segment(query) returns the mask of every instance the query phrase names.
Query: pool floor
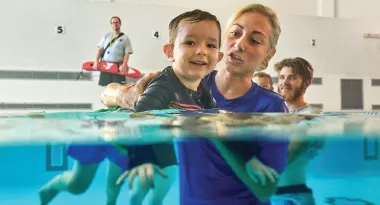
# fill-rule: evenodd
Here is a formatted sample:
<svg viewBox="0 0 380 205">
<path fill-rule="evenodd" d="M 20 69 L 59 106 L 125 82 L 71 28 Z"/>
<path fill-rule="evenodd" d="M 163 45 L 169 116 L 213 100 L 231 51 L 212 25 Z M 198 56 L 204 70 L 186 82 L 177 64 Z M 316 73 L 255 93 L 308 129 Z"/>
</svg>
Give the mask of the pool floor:
<svg viewBox="0 0 380 205">
<path fill-rule="evenodd" d="M 40 204 L 39 199 L 38 192 L 41 188 L 44 185 L 51 179 L 58 174 L 62 173 L 62 171 L 44 172 L 38 172 L 31 167 L 30 168 L 30 176 L 25 176 L 29 174 L 26 170 L 22 171 L 16 167 L 17 163 L 12 162 L 13 168 L 13 172 L 11 172 L 11 166 L 4 166 L 5 170 L 9 170 L 4 173 L 0 173 L 0 205 L 36 205 Z M 84 194 L 79 195 L 75 195 L 65 192 L 60 193 L 49 205 L 65 205 L 69 204 L 80 205 L 105 205 L 106 201 L 106 172 L 107 162 L 103 161 L 100 165 L 92 184 Z M 178 181 L 175 181 L 163 204 L 168 205 L 178 205 Z M 126 182 L 123 186 L 118 199 L 118 205 L 127 205 L 128 188 Z M 17 183 L 12 186 L 10 186 L 9 178 L 13 178 Z M 34 179 L 38 179 L 32 183 L 27 181 Z M 70 169 L 72 164 L 72 160 L 70 160 Z M 7 185 L 9 186 L 3 185 L 5 180 Z M 41 165 L 35 165 L 38 167 Z"/>
<path fill-rule="evenodd" d="M 69 205 L 67 204 L 82 205 L 90 204 L 97 205 L 105 205 L 106 199 L 105 184 L 94 183 L 92 187 L 88 191 L 81 195 L 72 195 L 66 192 L 59 194 L 49 205 Z M 0 188 L 0 205 L 39 205 L 38 191 L 41 187 L 29 187 L 18 189 L 14 188 L 12 189 L 8 189 Z M 178 205 L 177 194 L 176 189 L 178 189 L 177 182 L 172 188 L 165 199 L 163 204 L 168 205 Z M 122 190 L 118 199 L 118 205 L 127 205 L 127 193 L 126 189 Z"/>
<path fill-rule="evenodd" d="M 379 190 L 380 186 L 380 177 L 377 178 L 339 179 L 328 179 L 309 181 L 311 186 L 316 187 L 314 195 L 315 194 L 317 205 L 369 205 L 366 201 L 376 204 L 380 204 L 380 199 L 376 190 Z M 105 183 L 100 183 L 99 178 L 103 176 L 97 176 L 97 180 L 90 188 L 87 192 L 81 195 L 73 195 L 66 193 L 60 193 L 50 205 L 84 204 L 105 205 Z M 0 205 L 10 205 L 39 204 L 38 195 L 38 191 L 40 187 L 32 187 L 16 188 L 10 188 L 0 187 Z M 175 183 L 165 200 L 163 204 L 168 205 L 178 205 L 178 183 Z M 118 200 L 118 205 L 128 204 L 127 199 L 127 189 L 125 188 L 121 193 Z M 327 203 L 325 199 L 331 197 L 336 199 L 334 203 Z"/>
<path fill-rule="evenodd" d="M 0 147 L 0 158 L 0 205 L 39 205 L 38 190 L 56 175 L 62 173 L 62 171 L 46 171 L 46 151 L 44 146 L 20 147 L 15 146 L 11 147 Z M 347 178 L 323 178 L 315 176 L 311 177 L 308 184 L 313 190 L 317 205 L 380 205 L 380 198 L 378 192 L 380 189 L 380 172 L 376 172 L 377 167 L 366 170 L 375 170 L 366 174 L 359 168 L 369 163 L 373 166 L 380 162 L 376 161 L 364 162 L 361 164 L 356 164 L 352 170 L 351 177 Z M 66 205 L 70 203 L 76 205 L 105 205 L 106 193 L 106 167 L 108 162 L 103 162 L 100 167 L 90 188 L 83 195 L 72 195 L 64 192 L 58 195 L 50 205 Z M 178 205 L 178 178 L 164 200 L 164 205 Z M 118 205 L 127 205 L 128 190 L 126 184 L 122 188 L 118 201 Z M 318 164 L 316 165 L 331 168 L 338 160 L 342 161 L 338 166 L 343 166 L 345 161 L 343 161 L 339 158 L 331 162 L 331 164 Z M 326 203 L 326 198 L 334 197 L 337 201 L 333 203 Z M 353 155 L 348 159 L 357 161 L 360 159 L 353 158 L 357 155 Z M 342 159 L 346 159 L 348 154 L 342 153 Z M 72 161 L 70 158 L 68 169 L 71 169 Z M 359 200 L 364 200 L 370 202 L 369 204 Z M 349 169 L 348 164 L 343 168 Z M 329 159 L 328 156 L 322 159 Z"/>
<path fill-rule="evenodd" d="M 81 195 L 73 195 L 66 193 L 61 193 L 49 204 L 54 205 L 64 205 L 73 204 L 77 205 L 82 204 L 105 205 L 105 198 L 106 200 L 105 193 L 103 187 L 93 187 L 85 193 Z M 40 188 L 38 187 L 30 188 L 26 189 L 14 190 L 1 190 L 0 199 L 0 204 L 3 205 L 34 205 L 32 204 L 38 205 L 39 203 L 38 195 L 36 191 Z M 118 204 L 123 205 L 121 204 L 127 205 L 127 196 L 124 191 L 119 197 Z M 172 200 L 169 195 L 164 202 L 165 205 L 177 205 L 179 204 Z"/>
</svg>

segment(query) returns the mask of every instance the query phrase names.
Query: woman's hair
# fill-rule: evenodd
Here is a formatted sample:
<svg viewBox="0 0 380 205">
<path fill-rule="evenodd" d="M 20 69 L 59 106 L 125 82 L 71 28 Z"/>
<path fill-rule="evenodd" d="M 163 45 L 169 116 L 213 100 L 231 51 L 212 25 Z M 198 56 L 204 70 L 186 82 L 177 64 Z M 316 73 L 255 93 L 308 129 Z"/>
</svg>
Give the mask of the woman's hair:
<svg viewBox="0 0 380 205">
<path fill-rule="evenodd" d="M 267 17 L 271 25 L 272 29 L 272 34 L 270 38 L 270 50 L 272 50 L 276 48 L 281 31 L 279 20 L 276 13 L 269 7 L 265 6 L 261 4 L 249 4 L 239 9 L 229 18 L 226 29 L 228 30 L 236 20 L 244 14 L 249 12 L 262 14 L 263 15 Z"/>
</svg>

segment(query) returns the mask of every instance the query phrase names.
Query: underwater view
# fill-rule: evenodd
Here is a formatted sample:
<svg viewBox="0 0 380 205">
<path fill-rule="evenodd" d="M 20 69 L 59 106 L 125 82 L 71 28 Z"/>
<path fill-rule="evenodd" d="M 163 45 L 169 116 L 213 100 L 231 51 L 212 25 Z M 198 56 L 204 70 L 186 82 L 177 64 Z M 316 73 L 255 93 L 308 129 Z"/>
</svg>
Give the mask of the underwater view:
<svg viewBox="0 0 380 205">
<path fill-rule="evenodd" d="M 380 112 L 328 112 L 320 115 L 312 114 L 248 113 L 234 113 L 216 109 L 198 111 L 164 110 L 133 113 L 126 109 L 111 109 L 94 112 L 47 112 L 0 116 L 1 153 L 0 204 L 5 205 L 32 204 L 40 204 L 41 190 L 52 179 L 67 171 L 75 172 L 74 160 L 69 155 L 68 147 L 75 145 L 90 145 L 94 146 L 113 145 L 144 145 L 175 142 L 189 143 L 199 140 L 204 140 L 225 142 L 232 141 L 249 142 L 254 136 L 256 140 L 274 141 L 306 139 L 315 144 L 304 156 L 309 161 L 306 169 L 307 186 L 312 189 L 316 204 L 340 204 L 344 205 L 357 204 L 369 205 L 380 204 L 380 199 L 373 190 L 380 189 L 380 169 L 378 143 L 380 135 Z M 71 204 L 106 204 L 109 182 L 106 177 L 110 174 L 109 160 L 102 159 L 94 170 L 84 174 L 92 175 L 89 185 L 79 184 L 73 192 L 62 191 L 50 204 L 56 205 Z M 179 205 L 179 179 L 175 178 L 173 184 L 163 200 L 164 205 Z M 126 182 L 121 187 L 117 204 L 130 204 Z M 232 155 L 238 163 L 231 169 L 239 173 L 239 155 Z M 197 187 L 198 181 L 188 181 Z M 272 203 L 276 205 L 276 198 L 272 197 Z"/>
</svg>

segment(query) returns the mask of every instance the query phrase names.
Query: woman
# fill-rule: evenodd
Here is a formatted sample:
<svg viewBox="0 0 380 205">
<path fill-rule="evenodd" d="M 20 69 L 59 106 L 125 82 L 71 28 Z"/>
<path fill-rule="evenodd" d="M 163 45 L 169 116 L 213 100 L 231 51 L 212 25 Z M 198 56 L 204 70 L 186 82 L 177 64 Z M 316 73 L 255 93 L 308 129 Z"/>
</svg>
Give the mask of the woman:
<svg viewBox="0 0 380 205">
<path fill-rule="evenodd" d="M 180 205 L 195 205 L 208 204 L 212 205 L 235 204 L 270 204 L 269 200 L 276 190 L 279 175 L 285 167 L 288 147 L 288 141 L 273 141 L 257 140 L 228 143 L 217 143 L 201 139 L 178 143 L 178 158 L 180 170 Z M 202 81 L 209 86 L 219 108 L 235 112 L 289 112 L 284 99 L 272 91 L 266 89 L 252 82 L 253 73 L 266 68 L 270 60 L 276 52 L 276 47 L 281 30 L 277 16 L 271 9 L 260 4 L 249 4 L 235 12 L 228 22 L 226 35 L 224 40 L 226 57 L 222 69 L 218 71 L 214 71 Z M 102 102 L 109 106 L 130 107 L 142 92 L 154 74 L 150 74 L 134 85 L 127 85 L 128 88 L 115 84 L 109 84 L 102 95 Z M 141 179 L 151 179 L 154 173 L 139 172 L 138 174 Z M 120 181 L 127 177 L 131 180 L 135 177 L 128 174 L 136 171 L 130 170 L 120 177 Z M 162 174 L 162 170 L 157 166 L 155 172 Z M 251 183 L 259 179 L 261 183 Z M 271 179 L 266 182 L 266 178 Z"/>
</svg>

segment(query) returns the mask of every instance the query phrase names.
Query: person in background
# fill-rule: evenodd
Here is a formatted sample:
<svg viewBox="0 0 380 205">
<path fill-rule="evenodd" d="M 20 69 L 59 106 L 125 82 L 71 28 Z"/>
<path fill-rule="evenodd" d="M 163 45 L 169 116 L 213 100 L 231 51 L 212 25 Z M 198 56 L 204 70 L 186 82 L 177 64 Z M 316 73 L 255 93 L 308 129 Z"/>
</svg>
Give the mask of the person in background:
<svg viewBox="0 0 380 205">
<path fill-rule="evenodd" d="M 90 186 L 95 176 L 101 162 L 107 159 L 109 160 L 107 168 L 107 200 L 106 205 L 115 205 L 119 194 L 121 186 L 116 184 L 117 179 L 126 168 L 127 163 L 127 150 L 110 144 L 100 145 L 82 144 L 70 144 L 67 150 L 67 154 L 74 159 L 74 164 L 72 170 L 64 172 L 55 177 L 40 189 L 39 194 L 41 205 L 47 205 L 60 193 L 64 191 L 77 195 L 86 192 Z M 121 63 L 120 72 L 124 72 L 128 67 L 128 63 L 129 55 L 133 53 L 130 41 L 127 36 L 120 32 L 120 28 L 121 22 L 120 18 L 115 16 L 110 19 L 113 31 L 106 34 L 101 40 L 98 45 L 98 49 L 96 59 L 94 64 L 94 68 L 98 68 L 98 64 L 99 60 L 103 60 L 107 62 Z M 115 82 L 123 84 L 126 80 L 125 76 L 102 72 L 101 73 L 98 85 L 105 86 L 110 83 Z"/>
<path fill-rule="evenodd" d="M 96 56 L 93 67 L 95 69 L 99 69 L 99 61 L 103 61 L 111 63 L 116 63 L 119 65 L 119 69 L 120 73 L 125 73 L 128 68 L 128 63 L 130 55 L 133 54 L 133 49 L 129 37 L 122 32 L 121 31 L 121 19 L 116 16 L 111 17 L 110 21 L 113 31 L 107 33 L 103 36 L 98 44 L 98 48 L 96 54 Z M 109 84 L 114 82 L 122 84 L 125 84 L 126 82 L 125 76 L 111 73 L 104 72 L 100 72 L 100 75 L 98 84 L 101 86 L 105 86 Z"/>
<path fill-rule="evenodd" d="M 252 79 L 253 81 L 254 82 L 263 87 L 269 90 L 274 90 L 273 83 L 272 79 L 270 75 L 264 72 L 255 72 Z"/>
<path fill-rule="evenodd" d="M 324 145 L 324 142 L 320 140 L 308 139 L 298 140 L 298 137 L 297 140 L 292 140 L 289 146 L 288 157 L 286 168 L 280 179 L 279 186 L 275 195 L 272 199 L 273 205 L 315 205 L 312 190 L 306 186 L 306 181 L 307 167 L 309 162 L 315 157 Z M 307 103 L 305 99 L 305 94 L 307 89 L 312 83 L 314 70 L 311 64 L 303 58 L 298 57 L 294 58 L 287 58 L 275 64 L 275 70 L 278 74 L 278 93 L 285 98 L 291 113 L 314 114 L 322 114 L 321 109 L 314 108 Z"/>
<path fill-rule="evenodd" d="M 254 139 L 249 141 L 240 141 L 230 147 L 231 153 L 236 153 L 242 157 L 241 162 L 234 166 L 229 163 L 220 148 L 224 146 L 217 146 L 208 141 L 198 140 L 192 140 L 186 143 L 178 142 L 178 157 L 180 173 L 180 205 L 201 205 L 205 204 L 214 205 L 246 204 L 265 205 L 270 204 L 270 198 L 276 192 L 278 179 L 286 165 L 288 146 L 288 140 L 263 140 Z M 220 70 L 212 72 L 202 80 L 209 87 L 218 107 L 224 110 L 236 112 L 256 112 L 287 113 L 288 109 L 285 100 L 276 93 L 259 86 L 251 80 L 255 72 L 261 71 L 267 68 L 269 62 L 276 52 L 276 47 L 281 31 L 277 15 L 271 8 L 260 4 L 249 4 L 239 9 L 231 16 L 226 27 L 227 31 L 224 39 L 225 49 L 225 58 Z M 133 85 L 120 85 L 113 83 L 106 87 L 101 100 L 107 106 L 119 106 L 127 108 L 133 107 L 151 80 L 159 74 L 155 73 L 147 75 Z M 147 174 L 141 173 L 140 178 L 147 178 Z"/>
</svg>

